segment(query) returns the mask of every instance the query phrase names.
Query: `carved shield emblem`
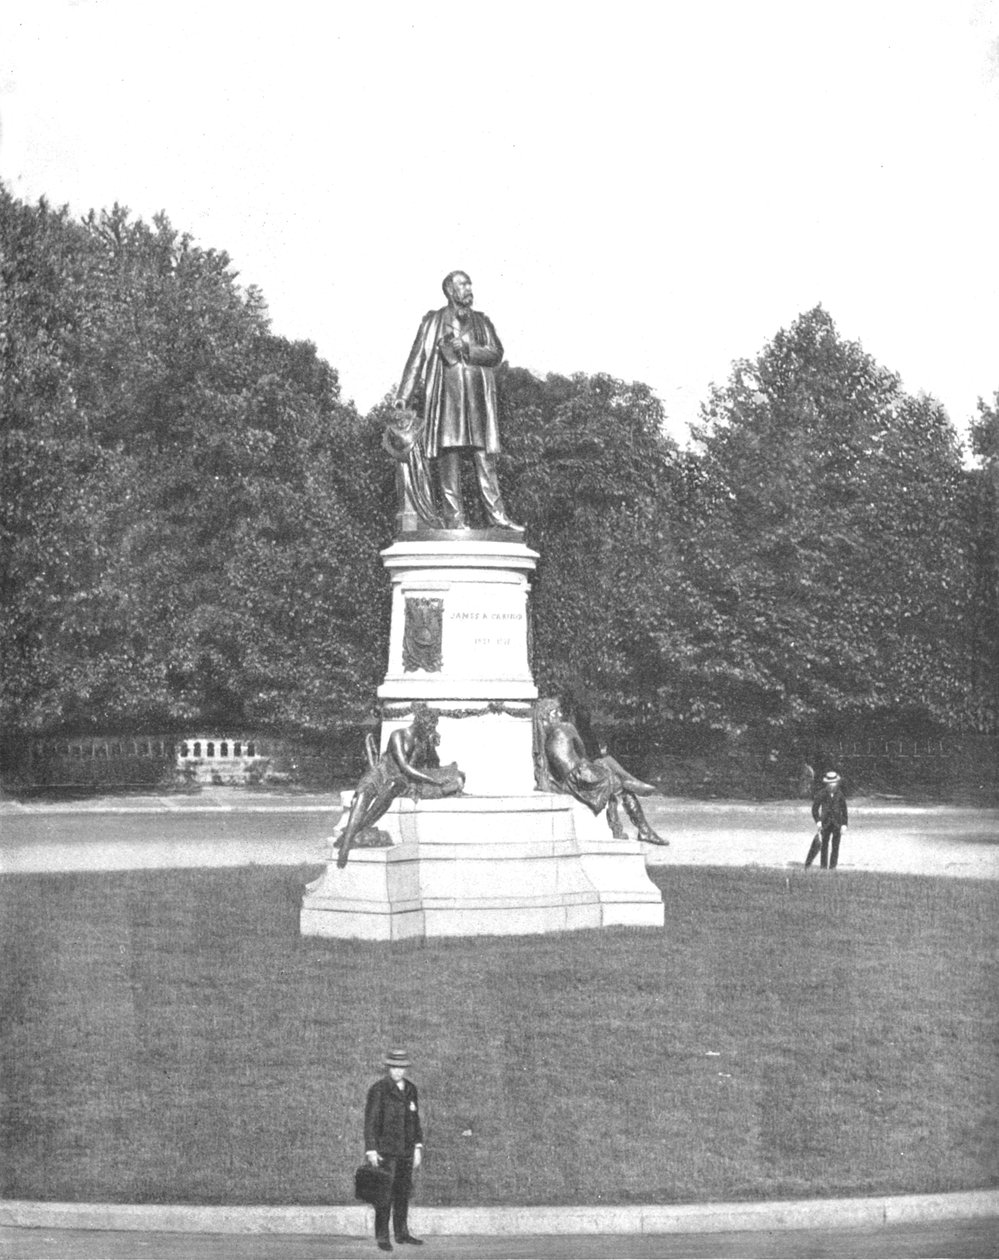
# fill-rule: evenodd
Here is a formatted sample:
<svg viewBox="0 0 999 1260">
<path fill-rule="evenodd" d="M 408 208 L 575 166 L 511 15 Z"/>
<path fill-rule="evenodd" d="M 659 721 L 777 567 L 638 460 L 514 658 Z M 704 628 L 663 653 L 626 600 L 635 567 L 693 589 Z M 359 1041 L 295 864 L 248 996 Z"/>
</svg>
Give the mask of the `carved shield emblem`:
<svg viewBox="0 0 999 1260">
<path fill-rule="evenodd" d="M 402 654 L 404 671 L 410 672 L 422 669 L 429 672 L 439 672 L 442 668 L 442 638 L 443 600 L 430 598 L 406 599 Z"/>
</svg>

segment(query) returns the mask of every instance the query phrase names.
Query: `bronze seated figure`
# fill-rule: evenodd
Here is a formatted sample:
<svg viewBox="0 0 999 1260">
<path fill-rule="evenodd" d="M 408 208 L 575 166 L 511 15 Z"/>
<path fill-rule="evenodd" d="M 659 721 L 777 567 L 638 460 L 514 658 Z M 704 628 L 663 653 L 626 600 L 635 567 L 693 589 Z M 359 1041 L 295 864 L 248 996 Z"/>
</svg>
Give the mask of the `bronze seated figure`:
<svg viewBox="0 0 999 1260">
<path fill-rule="evenodd" d="M 369 766 L 358 782 L 350 807 L 346 826 L 337 844 L 340 850 L 336 866 L 341 869 L 346 866 L 351 846 L 385 814 L 393 800 L 402 795 L 409 795 L 414 799 L 438 799 L 462 794 L 466 778 L 454 762 L 441 767 L 436 750 L 440 738 L 437 732 L 438 717 L 425 703 L 416 702 L 412 724 L 393 732 L 383 753 L 379 757 L 372 736 L 367 736 L 366 745 Z"/>
<path fill-rule="evenodd" d="M 606 809 L 608 824 L 615 839 L 628 838 L 620 821 L 619 804 L 623 804 L 626 813 L 638 831 L 638 838 L 647 843 L 666 846 L 669 842 L 657 834 L 648 822 L 637 797 L 655 794 L 655 787 L 637 779 L 603 749 L 597 758 L 588 758 L 581 738 L 575 726 L 565 719 L 557 699 L 538 700 L 535 710 L 534 754 L 536 786 L 541 790 L 570 793 L 597 814 Z"/>
</svg>

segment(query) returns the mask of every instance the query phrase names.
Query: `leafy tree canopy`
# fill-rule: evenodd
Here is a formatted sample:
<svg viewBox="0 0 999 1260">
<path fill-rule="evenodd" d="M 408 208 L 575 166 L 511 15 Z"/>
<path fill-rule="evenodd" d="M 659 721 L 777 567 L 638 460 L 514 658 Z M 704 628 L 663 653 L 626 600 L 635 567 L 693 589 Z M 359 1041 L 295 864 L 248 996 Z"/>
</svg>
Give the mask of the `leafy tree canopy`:
<svg viewBox="0 0 999 1260">
<path fill-rule="evenodd" d="M 906 396 L 896 375 L 879 366 L 858 344 L 841 339 L 826 311 L 816 307 L 774 338 L 755 360 L 735 363 L 728 385 L 713 389 L 695 434 L 700 446 L 700 506 L 687 520 L 686 571 L 671 612 L 668 652 L 676 663 L 674 681 L 663 700 L 713 723 L 732 726 L 810 721 L 837 722 L 890 710 L 921 712 L 937 720 L 960 722 L 966 717 L 969 694 L 960 651 L 968 541 L 961 514 L 962 472 L 959 443 L 941 407 L 931 399 Z"/>
<path fill-rule="evenodd" d="M 292 343 L 271 334 L 261 294 L 240 288 L 226 254 L 197 247 L 160 216 L 149 227 L 119 207 L 79 222 L 45 205 L 25 207 L 3 192 L 0 203 L 3 256 L 2 363 L 6 394 L 3 473 L 4 711 L 9 724 L 38 731 L 64 724 L 117 725 L 203 721 L 324 729 L 366 702 L 374 683 L 371 654 L 386 639 L 384 597 L 357 601 L 357 590 L 379 591 L 377 556 L 379 500 L 363 490 L 372 470 L 363 453 L 364 422 L 340 398 L 337 376 L 308 343 Z"/>
</svg>

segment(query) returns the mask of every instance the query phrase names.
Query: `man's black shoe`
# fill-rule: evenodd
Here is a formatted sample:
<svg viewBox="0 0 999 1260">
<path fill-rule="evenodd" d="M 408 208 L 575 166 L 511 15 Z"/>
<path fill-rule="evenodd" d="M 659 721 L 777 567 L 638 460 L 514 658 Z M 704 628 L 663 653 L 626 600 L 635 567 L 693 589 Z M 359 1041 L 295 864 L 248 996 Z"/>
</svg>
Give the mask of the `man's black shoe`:
<svg viewBox="0 0 999 1260">
<path fill-rule="evenodd" d="M 423 1245 L 423 1240 L 408 1233 L 401 1236 L 396 1236 L 396 1242 L 402 1244 Z"/>
<path fill-rule="evenodd" d="M 377 1238 L 377 1245 L 381 1250 L 389 1252 L 393 1251 L 392 1245 L 388 1238 Z"/>
</svg>

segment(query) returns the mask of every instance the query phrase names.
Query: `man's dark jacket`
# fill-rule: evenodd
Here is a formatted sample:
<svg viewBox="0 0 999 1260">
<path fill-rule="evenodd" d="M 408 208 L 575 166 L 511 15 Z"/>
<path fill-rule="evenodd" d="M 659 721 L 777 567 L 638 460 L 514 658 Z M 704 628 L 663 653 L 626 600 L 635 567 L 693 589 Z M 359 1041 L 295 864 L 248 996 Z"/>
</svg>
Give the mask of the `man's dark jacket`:
<svg viewBox="0 0 999 1260">
<path fill-rule="evenodd" d="M 383 1155 L 412 1156 L 415 1145 L 424 1143 L 419 1113 L 417 1087 L 404 1077 L 402 1090 L 387 1076 L 374 1083 L 368 1091 L 365 1114 L 365 1151 L 374 1150 Z"/>
<path fill-rule="evenodd" d="M 848 824 L 848 805 L 841 789 L 838 787 L 831 792 L 824 788 L 815 798 L 812 805 L 812 819 L 823 827 L 841 827 Z"/>
</svg>

